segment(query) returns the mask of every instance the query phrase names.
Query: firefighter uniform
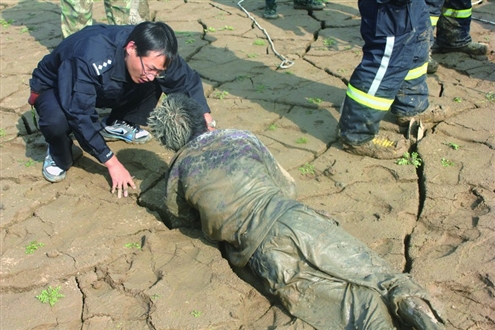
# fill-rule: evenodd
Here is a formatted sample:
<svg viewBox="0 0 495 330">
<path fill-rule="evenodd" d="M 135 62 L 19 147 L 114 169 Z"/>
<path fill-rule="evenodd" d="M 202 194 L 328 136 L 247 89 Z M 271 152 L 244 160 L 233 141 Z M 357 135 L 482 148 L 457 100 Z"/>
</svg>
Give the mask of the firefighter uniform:
<svg viewBox="0 0 495 330">
<path fill-rule="evenodd" d="M 124 120 L 141 125 L 145 125 L 149 114 L 156 105 L 162 93 L 183 93 L 193 98 L 201 104 L 205 113 L 210 112 L 205 98 L 201 80 L 199 74 L 190 68 L 183 58 L 177 56 L 166 69 L 165 76 L 147 83 L 137 84 L 131 80 L 125 64 L 125 48 L 128 36 L 135 26 L 96 25 L 87 27 L 63 40 L 54 51 L 44 57 L 33 72 L 30 84 L 32 93 L 29 103 L 34 105 L 39 116 L 39 127 L 50 148 L 50 153 L 59 168 L 66 170 L 72 166 L 71 137 L 72 132 L 82 148 L 103 163 L 109 160 L 113 154 L 99 132 L 101 128 L 96 108 L 111 108 L 112 110 L 107 122 L 112 122 L 117 119 Z"/>
<path fill-rule="evenodd" d="M 389 110 L 398 117 L 407 117 L 416 115 L 426 110 L 428 106 L 428 88 L 426 82 L 426 72 L 429 53 L 429 40 L 431 29 L 427 7 L 423 1 L 399 0 L 359 0 L 358 5 L 362 17 L 361 24 L 361 34 L 364 40 L 362 60 L 351 76 L 342 108 L 339 125 L 340 131 L 340 136 L 344 142 L 353 145 L 358 145 L 371 141 L 378 132 L 380 122 Z"/>
<path fill-rule="evenodd" d="M 138 24 L 149 19 L 149 9 L 148 0 L 104 0 L 105 11 L 108 24 L 121 25 L 125 25 L 129 24 L 134 25 Z M 93 0 L 61 0 L 61 25 L 63 36 L 66 37 L 80 30 L 86 26 L 93 24 Z"/>
</svg>

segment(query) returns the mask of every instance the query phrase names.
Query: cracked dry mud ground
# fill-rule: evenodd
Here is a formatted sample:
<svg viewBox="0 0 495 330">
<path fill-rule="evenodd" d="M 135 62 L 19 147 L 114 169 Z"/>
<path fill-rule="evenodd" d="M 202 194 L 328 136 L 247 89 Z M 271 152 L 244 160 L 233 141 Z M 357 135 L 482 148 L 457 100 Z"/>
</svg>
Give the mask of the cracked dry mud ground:
<svg viewBox="0 0 495 330">
<path fill-rule="evenodd" d="M 233 1 L 149 1 L 155 18 L 166 22 L 177 31 L 181 55 L 201 74 L 212 111 L 222 128 L 248 129 L 257 134 L 299 183 L 299 200 L 333 215 L 341 225 L 391 262 L 398 270 L 411 273 L 441 303 L 448 329 L 495 329 L 495 161 L 494 157 L 495 105 L 495 54 L 473 57 L 458 53 L 433 55 L 442 64 L 436 74 L 428 77 L 431 101 L 452 107 L 454 117 L 429 128 L 416 149 L 425 164 L 418 168 L 343 153 L 335 135 L 339 109 L 350 74 L 360 59 L 359 15 L 355 1 L 332 1 L 322 12 L 293 11 L 290 1 L 278 1 L 281 18 L 273 21 L 262 20 L 263 0 L 241 3 L 267 31 L 278 53 L 295 62 L 286 70 L 276 69 L 280 62 L 262 33 Z M 1 62 L 0 109 L 1 194 L 0 329 L 311 329 L 307 324 L 290 318 L 280 305 L 266 297 L 259 285 L 244 270 L 232 270 L 216 245 L 208 244 L 196 230 L 169 230 L 161 220 L 163 209 L 163 176 L 172 154 L 153 141 L 141 147 L 113 141 L 110 146 L 135 177 L 139 187 L 127 199 L 118 199 L 109 193 L 109 179 L 105 169 L 85 152 L 62 183 L 50 184 L 41 177 L 41 163 L 47 147 L 34 125 L 27 102 L 29 76 L 39 60 L 61 41 L 59 4 L 57 0 L 1 0 L 0 5 L 2 19 L 0 53 Z M 495 26 L 476 19 L 472 24 L 472 37 L 495 48 Z M 490 0 L 474 7 L 473 18 L 494 22 L 495 2 Z M 34 298 L 50 285 L 64 295 L 52 308 Z M 31 254 L 26 254 L 26 246 L 33 241 L 45 244 Z M 95 19 L 104 18 L 102 1 L 95 2 Z M 383 122 L 381 130 L 398 130 L 392 118 Z"/>
</svg>

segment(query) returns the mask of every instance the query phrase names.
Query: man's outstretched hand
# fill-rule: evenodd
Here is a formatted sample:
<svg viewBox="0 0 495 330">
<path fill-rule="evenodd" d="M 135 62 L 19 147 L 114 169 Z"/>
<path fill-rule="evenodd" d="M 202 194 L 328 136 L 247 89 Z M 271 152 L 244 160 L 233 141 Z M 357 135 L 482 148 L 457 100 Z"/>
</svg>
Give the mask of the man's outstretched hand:
<svg viewBox="0 0 495 330">
<path fill-rule="evenodd" d="M 111 191 L 113 195 L 117 190 L 117 197 L 120 198 L 123 196 L 128 198 L 128 188 L 129 186 L 135 189 L 136 187 L 133 181 L 133 178 L 124 166 L 120 162 L 114 154 L 104 165 L 108 168 L 112 181 L 112 189 Z"/>
</svg>

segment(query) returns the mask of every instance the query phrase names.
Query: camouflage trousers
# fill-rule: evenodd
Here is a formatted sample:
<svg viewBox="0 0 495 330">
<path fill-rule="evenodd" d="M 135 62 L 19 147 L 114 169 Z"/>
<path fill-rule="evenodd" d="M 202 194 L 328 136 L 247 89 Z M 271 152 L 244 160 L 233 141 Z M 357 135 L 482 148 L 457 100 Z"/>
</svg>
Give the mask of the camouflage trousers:
<svg viewBox="0 0 495 330">
<path fill-rule="evenodd" d="M 108 24 L 120 25 L 133 24 L 137 24 L 143 21 L 149 20 L 149 9 L 148 0 L 104 0 L 105 11 Z M 61 0 L 61 27 L 64 38 L 80 30 L 86 26 L 93 24 L 93 0 Z"/>
</svg>

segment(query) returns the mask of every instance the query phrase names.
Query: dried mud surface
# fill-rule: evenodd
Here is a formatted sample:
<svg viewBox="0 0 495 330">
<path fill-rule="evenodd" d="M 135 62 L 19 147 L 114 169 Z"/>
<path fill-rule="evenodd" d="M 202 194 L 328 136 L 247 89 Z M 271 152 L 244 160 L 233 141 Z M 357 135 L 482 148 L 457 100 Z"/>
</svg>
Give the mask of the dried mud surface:
<svg viewBox="0 0 495 330">
<path fill-rule="evenodd" d="M 398 270 L 411 273 L 441 303 L 448 329 L 495 329 L 495 99 L 495 53 L 474 57 L 457 53 L 433 55 L 441 64 L 437 73 L 428 77 L 431 101 L 449 107 L 454 115 L 440 124 L 427 127 L 425 138 L 416 145 L 424 164 L 418 168 L 343 153 L 335 132 L 347 80 L 360 59 L 359 15 L 355 1 L 333 1 L 321 12 L 294 11 L 291 1 L 278 1 L 280 18 L 269 22 L 262 18 L 264 1 L 241 3 L 274 42 L 272 49 L 265 35 L 233 1 L 167 1 L 149 0 L 155 18 L 167 22 L 177 32 L 181 54 L 202 76 L 207 98 L 220 127 L 246 129 L 257 134 L 299 183 L 299 200 L 333 215 L 345 228 L 391 262 Z M 200 232 L 192 230 L 170 230 L 163 224 L 163 177 L 172 154 L 153 141 L 141 147 L 113 141 L 110 146 L 135 177 L 138 187 L 128 199 L 118 199 L 109 192 L 109 178 L 105 168 L 84 152 L 63 182 L 54 185 L 45 181 L 40 174 L 46 147 L 27 105 L 29 75 L 40 59 L 61 41 L 59 0 L 4 0 L 0 2 L 1 31 L 0 60 L 0 151 L 1 155 L 0 250 L 0 329 L 311 329 L 306 323 L 292 319 L 276 301 L 272 301 L 246 271 L 232 269 L 217 247 L 203 240 Z M 495 49 L 494 0 L 473 7 L 472 38 Z M 34 298 L 49 287 L 58 288 L 63 295 L 53 307 Z M 382 131 L 398 131 L 393 118 L 383 121 Z M 102 1 L 94 3 L 96 21 L 104 18 Z M 294 62 L 290 68 L 277 70 L 282 57 Z M 32 253 L 27 253 L 30 242 L 43 243 Z"/>
</svg>

